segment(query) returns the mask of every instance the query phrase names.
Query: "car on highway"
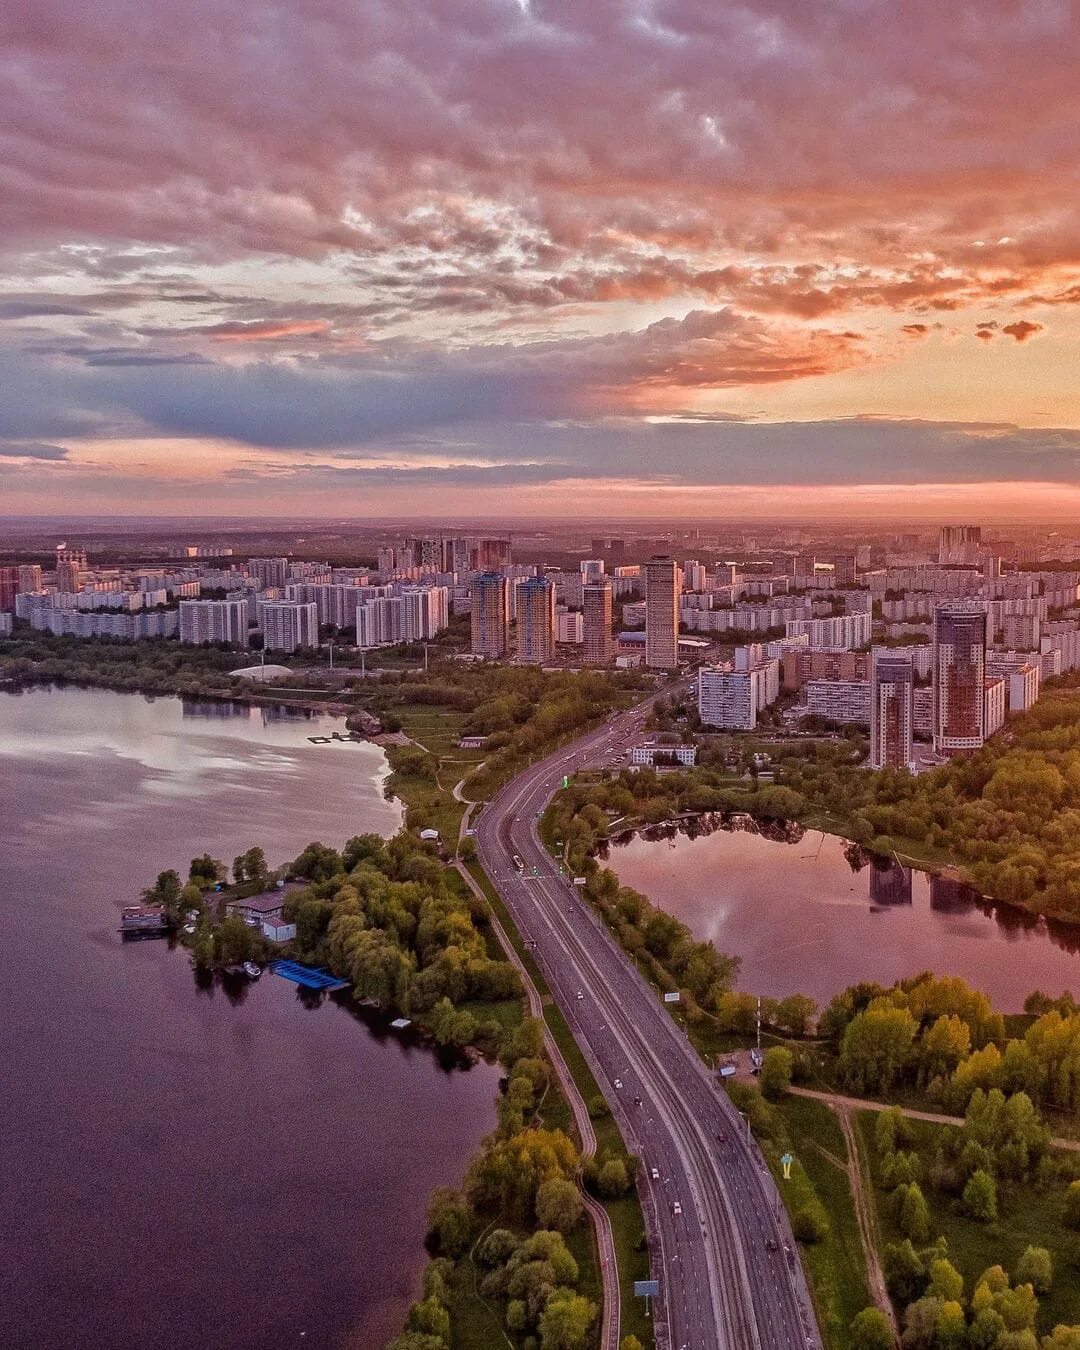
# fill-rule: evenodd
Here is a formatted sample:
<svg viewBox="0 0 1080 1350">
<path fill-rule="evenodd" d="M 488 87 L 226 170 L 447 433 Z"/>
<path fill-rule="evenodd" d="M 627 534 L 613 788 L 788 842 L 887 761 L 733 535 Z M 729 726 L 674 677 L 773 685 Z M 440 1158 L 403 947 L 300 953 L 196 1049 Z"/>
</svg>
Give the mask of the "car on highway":
<svg viewBox="0 0 1080 1350">
<path fill-rule="evenodd" d="M 622 1080 L 619 1078 L 614 1079 L 614 1086 L 616 1090 L 621 1090 L 623 1086 Z"/>
<path fill-rule="evenodd" d="M 674 1216 L 680 1216 L 682 1213 L 682 1208 L 679 1201 L 674 1201 L 672 1208 L 672 1212 Z"/>
<path fill-rule="evenodd" d="M 660 1180 L 660 1172 L 655 1166 L 650 1169 L 650 1175 L 653 1180 Z"/>
<path fill-rule="evenodd" d="M 583 991 L 579 989 L 576 993 L 575 998 L 580 1001 L 584 999 L 584 995 Z"/>
</svg>

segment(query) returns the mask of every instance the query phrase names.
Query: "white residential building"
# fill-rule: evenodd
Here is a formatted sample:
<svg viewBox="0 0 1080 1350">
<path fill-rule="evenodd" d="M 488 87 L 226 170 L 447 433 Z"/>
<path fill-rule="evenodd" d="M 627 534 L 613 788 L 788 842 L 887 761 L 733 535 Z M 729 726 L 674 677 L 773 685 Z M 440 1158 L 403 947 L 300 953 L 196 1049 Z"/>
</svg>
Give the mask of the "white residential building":
<svg viewBox="0 0 1080 1350">
<path fill-rule="evenodd" d="M 179 637 L 181 644 L 198 645 L 208 642 L 223 642 L 246 646 L 248 631 L 248 609 L 245 600 L 182 600 L 179 605 Z"/>
<path fill-rule="evenodd" d="M 314 602 L 273 601 L 260 606 L 264 645 L 264 649 L 290 653 L 302 648 L 316 648 L 319 640 L 319 627 L 317 607 Z"/>
</svg>

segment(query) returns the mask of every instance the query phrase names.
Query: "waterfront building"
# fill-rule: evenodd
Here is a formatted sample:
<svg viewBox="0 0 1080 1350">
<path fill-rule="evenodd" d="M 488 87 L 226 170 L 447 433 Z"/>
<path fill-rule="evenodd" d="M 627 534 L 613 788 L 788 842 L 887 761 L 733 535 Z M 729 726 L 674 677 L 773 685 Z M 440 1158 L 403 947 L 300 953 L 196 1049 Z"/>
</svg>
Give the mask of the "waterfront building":
<svg viewBox="0 0 1080 1350">
<path fill-rule="evenodd" d="M 179 641 L 187 645 L 199 645 L 210 642 L 223 642 L 246 646 L 248 630 L 248 611 L 246 601 L 241 600 L 182 600 L 179 605 Z"/>
<path fill-rule="evenodd" d="M 261 605 L 261 621 L 264 638 L 264 649 L 291 653 L 301 648 L 314 648 L 318 646 L 319 632 L 317 608 L 314 602 L 273 601 Z"/>
<path fill-rule="evenodd" d="M 941 605 L 935 610 L 933 624 L 934 659 L 933 680 L 933 738 L 935 751 L 945 754 L 979 748 L 985 740 L 985 692 L 987 633 L 987 615 L 984 607 L 967 604 Z"/>
<path fill-rule="evenodd" d="M 471 649 L 473 654 L 497 660 L 506 654 L 509 644 L 509 579 L 500 573 L 488 571 L 475 578 L 471 586 Z"/>
<path fill-rule="evenodd" d="M 679 605 L 681 582 L 678 566 L 674 558 L 656 555 L 645 564 L 645 665 L 650 668 L 674 670 L 678 665 Z"/>
<path fill-rule="evenodd" d="M 914 730 L 914 670 L 910 659 L 902 652 L 875 652 L 872 668 L 870 718 L 870 763 L 872 768 L 910 769 L 914 762 L 913 742 Z"/>
<path fill-rule="evenodd" d="M 583 591 L 583 658 L 586 665 L 607 666 L 614 657 L 613 618 L 613 587 L 609 581 L 603 580 L 588 584 Z"/>
<path fill-rule="evenodd" d="M 527 663 L 542 663 L 551 661 L 554 655 L 555 617 L 556 598 L 554 586 L 548 577 L 531 577 L 522 582 L 518 588 L 517 609 L 517 656 L 519 661 Z"/>
</svg>

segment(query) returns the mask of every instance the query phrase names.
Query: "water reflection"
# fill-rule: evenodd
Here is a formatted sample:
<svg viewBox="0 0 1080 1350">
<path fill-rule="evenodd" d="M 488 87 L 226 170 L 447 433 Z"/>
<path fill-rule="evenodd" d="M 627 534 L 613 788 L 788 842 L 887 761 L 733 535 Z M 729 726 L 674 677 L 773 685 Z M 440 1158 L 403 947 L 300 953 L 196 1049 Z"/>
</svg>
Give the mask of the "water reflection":
<svg viewBox="0 0 1080 1350">
<path fill-rule="evenodd" d="M 78 1346 L 80 1350 L 252 1350 L 304 1344 L 335 1350 L 380 1346 L 399 1327 L 423 1269 L 426 1202 L 433 1186 L 458 1180 L 493 1119 L 499 1069 L 485 1064 L 466 1072 L 342 998 L 306 998 L 282 978 L 194 977 L 188 957 L 164 940 L 123 943 L 117 933 L 119 913 L 164 866 L 182 870 L 202 852 L 227 860 L 256 843 L 276 866 L 316 838 L 337 846 L 359 831 L 394 832 L 401 808 L 384 798 L 385 758 L 373 745 L 311 745 L 308 733 L 341 725 L 319 717 L 221 716 L 222 706 L 69 687 L 0 693 L 0 912 L 5 948 L 0 970 L 0 1080 L 5 1085 L 0 1263 L 5 1271 L 3 1350 Z"/>
<path fill-rule="evenodd" d="M 740 987 L 776 997 L 799 990 L 823 1001 L 856 980 L 873 979 L 887 984 L 925 969 L 959 975 L 988 992 L 1004 1010 L 1018 1010 L 1031 989 L 1080 990 L 1080 929 L 989 902 L 950 874 L 933 876 L 893 859 L 879 859 L 855 844 L 786 821 L 756 823 L 745 814 L 701 816 L 676 825 L 662 825 L 616 839 L 607 858 L 622 882 L 647 894 L 659 906 L 681 917 L 696 934 L 743 958 Z"/>
</svg>

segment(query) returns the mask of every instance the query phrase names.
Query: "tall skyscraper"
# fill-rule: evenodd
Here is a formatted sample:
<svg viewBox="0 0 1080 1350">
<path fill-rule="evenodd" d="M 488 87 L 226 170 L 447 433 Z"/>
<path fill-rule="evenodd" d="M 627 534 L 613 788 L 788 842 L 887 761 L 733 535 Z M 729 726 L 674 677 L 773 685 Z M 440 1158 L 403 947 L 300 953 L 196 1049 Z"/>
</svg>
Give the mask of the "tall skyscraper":
<svg viewBox="0 0 1080 1350">
<path fill-rule="evenodd" d="M 494 659 L 504 656 L 509 646 L 509 579 L 500 573 L 488 571 L 473 579 L 471 587 L 471 649 L 474 654 Z"/>
<path fill-rule="evenodd" d="M 987 615 L 985 610 L 971 605 L 957 604 L 939 606 L 934 612 L 933 711 L 933 740 L 935 752 L 946 753 L 980 748 L 985 738 L 984 710 L 987 636 Z"/>
<path fill-rule="evenodd" d="M 834 584 L 839 587 L 856 585 L 857 576 L 857 567 L 856 556 L 854 552 L 835 555 L 833 559 L 834 577 Z"/>
<path fill-rule="evenodd" d="M 18 567 L 18 592 L 23 593 L 40 591 L 42 587 L 42 568 L 40 564 L 23 564 Z"/>
<path fill-rule="evenodd" d="M 681 580 L 677 563 L 672 557 L 654 555 L 645 565 L 646 641 L 645 666 L 659 669 L 675 669 L 678 664 L 678 638 Z"/>
<path fill-rule="evenodd" d="M 914 673 L 910 656 L 882 652 L 874 655 L 871 684 L 871 739 L 870 760 L 872 768 L 908 769 L 913 763 Z"/>
<path fill-rule="evenodd" d="M 553 659 L 555 647 L 555 621 L 556 599 L 555 587 L 548 577 L 530 577 L 519 586 L 517 616 L 517 653 L 519 661 L 530 663 L 543 663 Z"/>
<path fill-rule="evenodd" d="M 603 558 L 594 558 L 582 560 L 579 565 L 580 575 L 585 582 L 596 578 L 601 577 L 605 574 L 605 563 Z"/>
<path fill-rule="evenodd" d="M 613 609 L 613 588 L 611 582 L 606 580 L 596 580 L 583 587 L 583 633 L 584 639 L 583 658 L 586 665 L 604 666 L 610 663 L 614 656 L 614 640 L 612 631 Z"/>
</svg>

